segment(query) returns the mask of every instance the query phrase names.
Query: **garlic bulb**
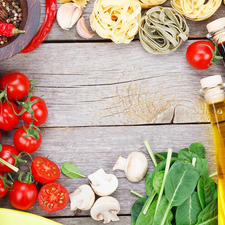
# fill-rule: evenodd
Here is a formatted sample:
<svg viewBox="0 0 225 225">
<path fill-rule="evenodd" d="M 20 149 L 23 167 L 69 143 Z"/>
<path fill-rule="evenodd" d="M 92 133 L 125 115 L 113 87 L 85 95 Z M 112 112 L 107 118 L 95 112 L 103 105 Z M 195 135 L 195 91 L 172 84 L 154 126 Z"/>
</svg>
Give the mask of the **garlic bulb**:
<svg viewBox="0 0 225 225">
<path fill-rule="evenodd" d="M 82 15 L 83 11 L 81 8 L 81 7 L 74 3 L 66 3 L 62 5 L 61 5 L 59 9 L 58 8 L 57 17 L 57 21 L 61 28 L 67 30 L 73 26 L 77 22 L 81 15 Z"/>
<path fill-rule="evenodd" d="M 77 29 L 77 33 L 82 37 L 86 39 L 89 39 L 93 37 L 93 34 L 89 32 L 86 26 L 84 17 L 83 16 L 78 20 L 76 28 Z"/>
</svg>

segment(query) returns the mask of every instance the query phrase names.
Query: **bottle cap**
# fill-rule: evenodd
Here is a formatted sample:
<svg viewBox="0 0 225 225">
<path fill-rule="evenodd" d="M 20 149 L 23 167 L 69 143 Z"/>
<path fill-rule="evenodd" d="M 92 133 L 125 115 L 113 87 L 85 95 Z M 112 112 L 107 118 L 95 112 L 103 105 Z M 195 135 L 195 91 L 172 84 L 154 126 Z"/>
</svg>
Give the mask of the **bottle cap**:
<svg viewBox="0 0 225 225">
<path fill-rule="evenodd" d="M 202 88 L 203 89 L 209 87 L 214 87 L 218 85 L 218 84 L 222 84 L 222 79 L 221 75 L 216 75 L 208 77 L 207 77 L 200 80 Z"/>
<path fill-rule="evenodd" d="M 209 33 L 219 30 L 225 27 L 225 17 L 218 19 L 213 21 L 210 23 L 206 25 L 206 27 Z"/>
</svg>

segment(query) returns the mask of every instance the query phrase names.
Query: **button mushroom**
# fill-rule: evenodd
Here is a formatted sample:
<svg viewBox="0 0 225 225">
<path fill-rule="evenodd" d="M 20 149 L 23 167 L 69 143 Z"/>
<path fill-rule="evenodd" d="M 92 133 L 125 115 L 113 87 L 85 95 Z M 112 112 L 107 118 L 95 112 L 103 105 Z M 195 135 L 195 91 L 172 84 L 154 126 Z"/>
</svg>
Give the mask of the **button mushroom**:
<svg viewBox="0 0 225 225">
<path fill-rule="evenodd" d="M 118 201 L 114 198 L 110 196 L 106 196 L 108 197 L 100 197 L 95 203 L 91 209 L 90 213 L 92 218 L 95 220 L 104 220 L 103 223 L 105 224 L 110 222 L 111 221 L 119 221 L 119 219 L 117 215 L 118 212 L 119 214 L 120 209 L 120 205 Z"/>
<path fill-rule="evenodd" d="M 94 173 L 88 176 L 89 180 L 91 181 L 91 185 L 95 193 L 100 196 L 107 196 L 111 194 L 117 189 L 118 185 L 118 180 L 116 176 L 112 174 L 106 174 L 104 170 L 101 168 Z"/>
<path fill-rule="evenodd" d="M 113 170 L 120 169 L 118 170 L 122 170 L 125 172 L 127 179 L 133 182 L 137 182 L 144 178 L 145 175 L 148 169 L 148 163 L 147 159 L 144 154 L 140 152 L 135 151 L 130 153 L 127 159 L 122 157 L 121 154 L 119 157 L 114 167 L 113 166 Z"/>
<path fill-rule="evenodd" d="M 91 208 L 94 203 L 95 199 L 95 195 L 92 189 L 89 185 L 81 185 L 81 186 L 77 188 L 74 192 L 69 195 L 71 203 L 71 211 L 74 211 L 78 209 L 83 210 L 88 210 Z"/>
</svg>

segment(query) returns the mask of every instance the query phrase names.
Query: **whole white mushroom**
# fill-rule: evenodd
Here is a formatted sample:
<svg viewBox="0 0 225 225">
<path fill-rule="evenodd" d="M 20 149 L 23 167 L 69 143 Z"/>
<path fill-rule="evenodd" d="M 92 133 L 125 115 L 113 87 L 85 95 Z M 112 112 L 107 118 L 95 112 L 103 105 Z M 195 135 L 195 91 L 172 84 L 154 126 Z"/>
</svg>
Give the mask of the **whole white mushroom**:
<svg viewBox="0 0 225 225">
<path fill-rule="evenodd" d="M 122 170 L 124 171 L 128 180 L 132 182 L 137 182 L 143 179 L 148 169 L 148 162 L 146 157 L 143 153 L 135 151 L 134 151 L 130 153 L 127 159 L 122 157 L 121 154 L 119 157 L 114 167 L 113 166 L 113 170 L 118 170 L 116 169 Z"/>
</svg>

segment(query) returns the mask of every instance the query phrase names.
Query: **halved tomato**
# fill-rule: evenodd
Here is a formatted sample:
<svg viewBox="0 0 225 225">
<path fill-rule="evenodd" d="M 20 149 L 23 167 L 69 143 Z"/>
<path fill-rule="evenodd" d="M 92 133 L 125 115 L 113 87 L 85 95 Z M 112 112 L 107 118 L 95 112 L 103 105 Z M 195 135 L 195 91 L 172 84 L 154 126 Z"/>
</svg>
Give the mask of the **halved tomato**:
<svg viewBox="0 0 225 225">
<path fill-rule="evenodd" d="M 31 167 L 32 174 L 35 180 L 41 183 L 50 183 L 57 180 L 60 176 L 60 171 L 57 165 L 53 162 L 45 157 L 38 156 L 34 158 L 32 162 Z"/>
<path fill-rule="evenodd" d="M 38 199 L 39 203 L 43 210 L 47 211 L 48 212 L 54 212 L 62 209 L 65 208 L 68 203 L 69 199 L 69 194 L 66 188 L 64 187 L 60 184 L 56 182 L 55 182 L 44 185 L 43 187 L 42 187 L 38 195 Z"/>
</svg>

